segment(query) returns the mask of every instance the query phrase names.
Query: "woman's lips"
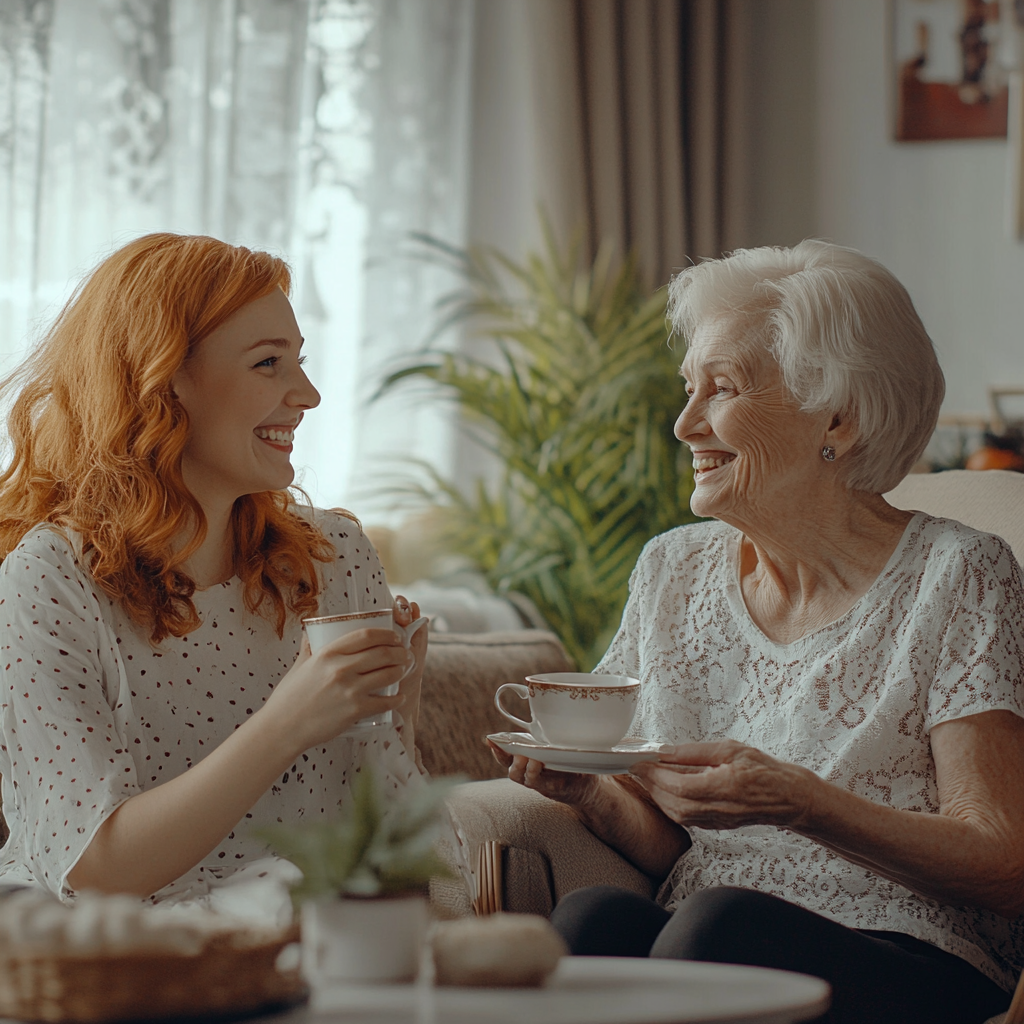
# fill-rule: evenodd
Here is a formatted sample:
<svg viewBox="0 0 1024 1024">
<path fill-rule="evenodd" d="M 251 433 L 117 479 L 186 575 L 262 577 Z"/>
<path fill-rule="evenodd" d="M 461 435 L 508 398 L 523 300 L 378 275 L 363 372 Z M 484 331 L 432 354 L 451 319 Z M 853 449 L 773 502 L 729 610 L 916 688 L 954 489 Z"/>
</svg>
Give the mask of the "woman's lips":
<svg viewBox="0 0 1024 1024">
<path fill-rule="evenodd" d="M 293 448 L 294 434 L 294 428 L 285 426 L 271 426 L 269 427 L 259 427 L 254 429 L 255 436 L 269 446 L 283 452 L 291 452 Z"/>
<path fill-rule="evenodd" d="M 695 476 L 701 475 L 722 467 L 734 460 L 736 456 L 730 453 L 715 453 L 713 454 L 695 454 L 692 459 Z"/>
</svg>

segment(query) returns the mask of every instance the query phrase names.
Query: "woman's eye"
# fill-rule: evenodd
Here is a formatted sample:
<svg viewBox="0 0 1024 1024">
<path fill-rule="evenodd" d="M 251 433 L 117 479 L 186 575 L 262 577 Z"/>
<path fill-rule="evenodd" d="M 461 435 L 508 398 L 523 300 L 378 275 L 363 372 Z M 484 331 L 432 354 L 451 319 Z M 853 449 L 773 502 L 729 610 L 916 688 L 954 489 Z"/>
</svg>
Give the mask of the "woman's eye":
<svg viewBox="0 0 1024 1024">
<path fill-rule="evenodd" d="M 255 367 L 273 367 L 278 362 L 279 358 L 278 356 L 272 356 L 257 363 Z"/>
<path fill-rule="evenodd" d="M 305 364 L 307 360 L 307 356 L 303 355 L 298 357 L 298 364 L 301 366 Z"/>
</svg>

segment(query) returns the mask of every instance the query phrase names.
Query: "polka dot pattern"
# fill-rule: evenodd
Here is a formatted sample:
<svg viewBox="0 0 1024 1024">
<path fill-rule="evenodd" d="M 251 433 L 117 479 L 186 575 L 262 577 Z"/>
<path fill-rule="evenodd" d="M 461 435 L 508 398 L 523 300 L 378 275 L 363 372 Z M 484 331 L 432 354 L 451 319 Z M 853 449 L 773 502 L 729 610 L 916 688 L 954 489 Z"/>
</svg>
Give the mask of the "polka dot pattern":
<svg viewBox="0 0 1024 1024">
<path fill-rule="evenodd" d="M 39 885 L 66 899 L 72 895 L 65 878 L 104 820 L 128 797 L 185 773 L 259 709 L 299 654 L 302 624 L 291 619 L 281 640 L 268 620 L 246 613 L 238 578 L 195 594 L 202 625 L 193 633 L 152 646 L 147 633 L 95 585 L 79 554 L 79 539 L 39 526 L 0 565 L 0 666 L 0 774 L 3 778 L 3 811 L 12 833 L 0 856 L 0 881 Z M 396 788 L 419 773 L 392 726 L 344 736 L 303 753 L 246 815 L 246 820 L 195 869 L 156 894 L 155 899 L 203 892 L 267 850 L 248 836 L 251 825 L 332 816 L 344 799 L 350 779 L 368 761 Z M 322 567 L 321 614 L 391 606 L 392 601 L 378 556 L 356 522 L 341 515 L 317 510 L 310 514 L 337 550 L 336 560 Z"/>
</svg>

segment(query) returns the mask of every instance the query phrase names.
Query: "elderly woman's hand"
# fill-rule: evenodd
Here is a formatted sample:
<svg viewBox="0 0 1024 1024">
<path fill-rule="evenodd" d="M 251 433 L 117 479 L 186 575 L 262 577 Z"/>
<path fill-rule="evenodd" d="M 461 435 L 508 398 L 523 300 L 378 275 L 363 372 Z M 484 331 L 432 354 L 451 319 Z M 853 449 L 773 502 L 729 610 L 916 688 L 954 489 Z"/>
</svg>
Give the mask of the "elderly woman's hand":
<svg viewBox="0 0 1024 1024">
<path fill-rule="evenodd" d="M 495 758 L 507 769 L 511 780 L 571 807 L 585 826 L 648 875 L 657 880 L 663 879 L 676 861 L 690 846 L 689 835 L 655 806 L 636 781 L 626 776 L 598 776 L 549 770 L 539 761 L 505 753 L 488 741 Z"/>
<path fill-rule="evenodd" d="M 757 824 L 768 824 L 798 829 L 808 815 L 815 789 L 822 782 L 811 771 L 779 761 L 756 749 L 731 740 L 724 741 L 683 744 L 662 755 L 658 762 L 637 764 L 632 771 L 642 782 L 653 800 L 666 816 L 677 823 L 715 829 L 728 829 Z"/>
<path fill-rule="evenodd" d="M 512 781 L 538 792 L 544 796 L 579 809 L 583 807 L 592 799 L 598 784 L 597 776 L 548 770 L 542 762 L 519 755 L 513 756 L 503 751 L 488 739 L 488 744 L 495 758 L 508 772 L 508 776 Z"/>
</svg>

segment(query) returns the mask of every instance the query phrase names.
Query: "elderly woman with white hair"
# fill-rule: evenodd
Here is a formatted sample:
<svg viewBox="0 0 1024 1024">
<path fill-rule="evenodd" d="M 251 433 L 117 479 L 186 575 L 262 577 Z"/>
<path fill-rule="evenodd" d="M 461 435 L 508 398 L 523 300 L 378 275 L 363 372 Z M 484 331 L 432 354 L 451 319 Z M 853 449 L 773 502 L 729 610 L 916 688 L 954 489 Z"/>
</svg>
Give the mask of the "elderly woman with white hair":
<svg viewBox="0 0 1024 1024">
<path fill-rule="evenodd" d="M 669 957 L 760 965 L 815 974 L 833 984 L 833 1021 L 970 1024 L 1005 1009 L 1024 956 L 1024 610 L 1021 570 L 1004 541 L 958 523 L 893 508 L 883 497 L 918 462 L 936 422 L 945 384 L 931 343 L 904 287 L 878 263 L 852 250 L 807 240 L 793 249 L 761 248 L 702 263 L 680 273 L 671 286 L 670 316 L 688 345 L 681 370 L 689 396 L 674 433 L 692 452 L 695 480 L 691 510 L 710 520 L 670 531 L 647 544 L 635 569 L 620 629 L 596 671 L 629 674 L 642 680 L 633 734 L 673 745 L 658 763 L 635 765 L 632 776 L 572 775 L 496 752 L 514 780 L 573 807 L 587 827 L 662 884 L 657 902 L 606 886 L 573 892 L 557 906 L 552 919 L 576 954 Z"/>
</svg>

